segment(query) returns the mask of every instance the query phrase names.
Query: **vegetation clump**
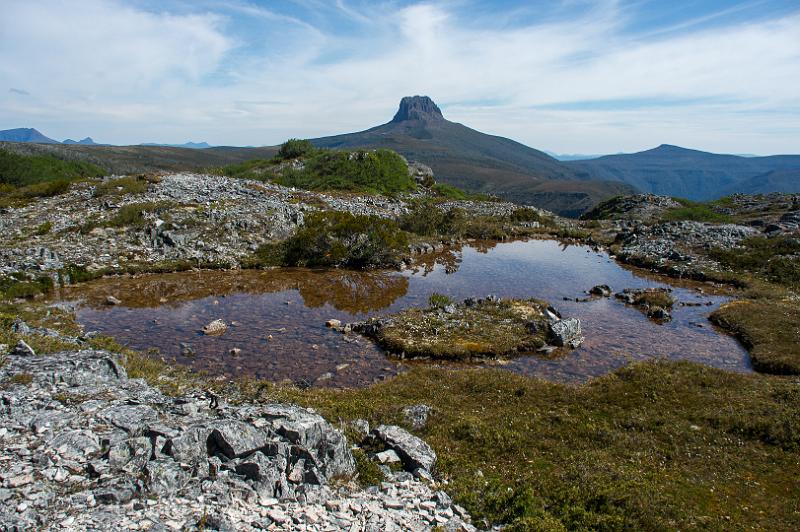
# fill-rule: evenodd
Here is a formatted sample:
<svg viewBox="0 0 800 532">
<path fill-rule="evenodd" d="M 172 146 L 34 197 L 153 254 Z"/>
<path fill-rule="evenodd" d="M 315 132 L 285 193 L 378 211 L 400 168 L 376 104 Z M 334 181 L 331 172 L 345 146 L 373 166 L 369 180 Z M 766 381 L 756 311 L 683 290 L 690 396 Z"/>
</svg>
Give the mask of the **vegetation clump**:
<svg viewBox="0 0 800 532">
<path fill-rule="evenodd" d="M 95 197 L 132 195 L 135 194 L 141 194 L 147 192 L 150 181 L 144 175 L 137 175 L 135 176 L 127 176 L 120 178 L 107 180 L 97 185 L 94 192 Z"/>
<path fill-rule="evenodd" d="M 326 191 L 345 191 L 388 195 L 416 190 L 416 183 L 409 173 L 406 161 L 396 152 L 386 149 L 349 151 L 320 149 L 315 148 L 309 141 L 293 139 L 283 144 L 273 160 L 255 160 L 225 167 L 220 170 L 222 174 L 230 177 L 269 180 L 281 185 L 309 190 Z"/>
<path fill-rule="evenodd" d="M 25 275 L 21 273 L 9 274 L 11 275 L 0 276 L 0 299 L 5 300 L 11 300 L 19 298 L 32 298 L 39 295 L 48 293 L 52 291 L 54 284 L 52 278 L 47 276 L 31 277 Z"/>
<path fill-rule="evenodd" d="M 741 300 L 727 303 L 711 314 L 711 321 L 736 335 L 748 348 L 754 369 L 763 373 L 800 375 L 800 306 L 795 302 L 770 299 L 766 300 Z"/>
<path fill-rule="evenodd" d="M 346 212 L 331 211 L 312 213 L 307 217 L 303 226 L 291 237 L 284 241 L 263 246 L 255 253 L 254 265 L 310 266 L 329 266 L 362 269 L 377 267 L 396 266 L 407 251 L 408 247 L 407 235 L 399 229 L 394 221 L 374 216 L 356 215 Z"/>
<path fill-rule="evenodd" d="M 356 448 L 352 451 L 356 464 L 356 477 L 359 484 L 362 488 L 379 485 L 385 480 L 385 476 L 379 465 L 375 462 L 361 449 Z"/>
<path fill-rule="evenodd" d="M 731 223 L 735 220 L 731 216 L 719 213 L 713 209 L 712 205 L 705 203 L 696 203 L 680 198 L 672 198 L 682 204 L 683 206 L 667 210 L 663 215 L 663 221 L 690 221 L 720 223 Z"/>
<path fill-rule="evenodd" d="M 442 294 L 437 293 L 433 293 L 429 298 L 429 306 L 432 308 L 436 308 L 443 309 L 448 306 L 454 304 L 453 300 L 449 296 Z"/>
<path fill-rule="evenodd" d="M 288 140 L 283 144 L 281 146 L 278 152 L 275 156 L 275 161 L 280 161 L 298 158 L 314 153 L 317 150 L 309 140 L 293 138 Z"/>
<path fill-rule="evenodd" d="M 73 161 L 65 161 L 49 155 L 23 155 L 0 149 L 0 207 L 23 203 L 34 198 L 55 196 L 67 192 L 71 183 L 81 179 L 100 177 L 106 174 L 104 170 L 89 163 Z"/>
<path fill-rule="evenodd" d="M 506 357 L 532 351 L 545 345 L 549 330 L 545 310 L 548 306 L 541 301 L 490 298 L 477 300 L 471 299 L 456 305 L 451 304 L 446 296 L 436 295 L 431 297 L 431 306 L 426 309 L 410 308 L 384 318 L 374 318 L 354 326 L 354 330 L 374 339 L 389 351 L 410 358 L 431 358 L 455 360 L 465 360 Z"/>
<path fill-rule="evenodd" d="M 752 237 L 743 241 L 740 247 L 732 248 L 718 248 L 708 251 L 709 256 L 724 266 L 735 271 L 744 272 L 755 274 L 765 279 L 788 287 L 795 290 L 800 289 L 800 238 L 796 236 L 785 235 L 772 238 Z"/>
</svg>

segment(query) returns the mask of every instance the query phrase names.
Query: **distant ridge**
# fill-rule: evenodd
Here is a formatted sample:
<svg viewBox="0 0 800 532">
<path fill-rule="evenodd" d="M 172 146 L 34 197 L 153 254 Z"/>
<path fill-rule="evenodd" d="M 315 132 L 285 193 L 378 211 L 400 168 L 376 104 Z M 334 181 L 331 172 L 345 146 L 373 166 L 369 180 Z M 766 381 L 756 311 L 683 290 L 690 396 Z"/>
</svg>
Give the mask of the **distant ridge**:
<svg viewBox="0 0 800 532">
<path fill-rule="evenodd" d="M 55 140 L 44 135 L 34 128 L 15 128 L 17 129 L 0 130 L 0 142 L 9 142 L 51 144 L 76 145 L 93 146 L 111 146 L 107 144 L 98 144 L 90 137 L 86 137 L 81 140 L 77 141 L 70 138 L 66 139 L 62 142 Z M 141 143 L 140 146 L 172 147 L 194 149 L 202 149 L 211 148 L 212 146 L 206 142 L 188 142 L 180 144 Z"/>
<path fill-rule="evenodd" d="M 149 143 L 142 143 L 138 145 L 145 146 L 173 147 L 177 148 L 202 149 L 211 148 L 212 146 L 206 142 L 189 142 L 181 144 L 171 144 Z"/>
<path fill-rule="evenodd" d="M 91 137 L 87 137 L 79 141 L 75 141 L 71 139 L 66 139 L 61 143 L 67 145 L 71 144 L 84 145 L 98 145 Z"/>
<path fill-rule="evenodd" d="M 637 153 L 610 155 L 588 160 L 570 161 L 564 163 L 579 173 L 580 178 L 590 180 L 618 181 L 629 184 L 642 191 L 697 200 L 708 200 L 735 193 L 800 192 L 800 155 L 783 155 L 760 157 L 746 157 L 737 155 L 715 154 L 668 144 L 663 144 L 655 148 Z"/>
<path fill-rule="evenodd" d="M 55 140 L 45 136 L 37 130 L 33 128 L 15 128 L 17 129 L 0 130 L 0 141 L 11 142 L 23 142 L 47 144 L 59 144 L 59 142 Z"/>
</svg>

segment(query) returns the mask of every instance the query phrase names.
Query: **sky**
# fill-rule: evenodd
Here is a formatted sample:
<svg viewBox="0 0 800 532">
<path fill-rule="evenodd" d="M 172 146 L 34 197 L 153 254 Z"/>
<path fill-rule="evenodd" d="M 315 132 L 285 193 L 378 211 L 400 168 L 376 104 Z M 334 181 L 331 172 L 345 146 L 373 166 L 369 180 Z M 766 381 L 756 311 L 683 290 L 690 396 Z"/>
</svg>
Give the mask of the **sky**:
<svg viewBox="0 0 800 532">
<path fill-rule="evenodd" d="M 275 145 L 290 137 L 308 138 L 362 130 L 391 120 L 402 96 L 420 94 L 432 97 L 449 120 L 561 154 L 597 154 L 640 151 L 665 143 L 724 153 L 768 154 L 800 153 L 800 4 L 797 0 L 695 1 L 633 0 L 482 0 L 409 1 L 311 0 L 259 1 L 175 0 L 0 0 L 0 128 L 33 127 L 55 139 L 93 137 L 97 142 L 118 143 L 206 141 L 214 145 Z"/>
</svg>

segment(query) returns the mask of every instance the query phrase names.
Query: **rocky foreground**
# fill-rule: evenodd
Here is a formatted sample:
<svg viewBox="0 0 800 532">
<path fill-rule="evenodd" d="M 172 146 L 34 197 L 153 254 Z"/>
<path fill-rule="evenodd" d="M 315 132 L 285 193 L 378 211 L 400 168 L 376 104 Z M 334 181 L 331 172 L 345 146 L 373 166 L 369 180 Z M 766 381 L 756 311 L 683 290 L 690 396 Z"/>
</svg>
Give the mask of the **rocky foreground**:
<svg viewBox="0 0 800 532">
<path fill-rule="evenodd" d="M 351 445 L 340 431 L 312 410 L 285 404 L 229 404 L 210 393 L 199 392 L 181 397 L 169 397 L 140 379 L 130 379 L 114 354 L 96 350 L 65 351 L 52 355 L 36 355 L 22 342 L 10 350 L 0 371 L 0 524 L 1 530 L 331 530 L 427 530 L 437 526 L 450 530 L 473 530 L 467 514 L 442 491 L 432 477 L 436 456 L 426 443 L 397 426 L 380 426 L 370 432 L 366 421 L 355 423 L 370 451 L 364 455 L 381 462 L 386 481 L 362 490 L 357 483 L 357 466 Z M 23 323 L 16 323 L 17 331 L 26 331 Z"/>
</svg>

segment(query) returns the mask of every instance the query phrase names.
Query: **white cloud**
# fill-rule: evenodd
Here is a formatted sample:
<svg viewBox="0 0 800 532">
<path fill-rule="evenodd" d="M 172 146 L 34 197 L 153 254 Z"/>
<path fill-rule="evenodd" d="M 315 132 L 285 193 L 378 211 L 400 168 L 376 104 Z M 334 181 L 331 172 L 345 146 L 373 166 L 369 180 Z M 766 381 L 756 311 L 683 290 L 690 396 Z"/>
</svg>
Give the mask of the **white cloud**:
<svg viewBox="0 0 800 532">
<path fill-rule="evenodd" d="M 426 93 L 447 107 L 447 117 L 490 132 L 510 136 L 530 145 L 567 152 L 632 150 L 667 142 L 731 152 L 796 152 L 800 139 L 800 13 L 778 19 L 700 30 L 685 29 L 634 37 L 628 31 L 633 15 L 616 1 L 599 1 L 591 11 L 565 20 L 547 19 L 524 26 L 499 26 L 500 15 L 490 20 L 471 19 L 458 3 L 420 3 L 400 8 L 385 4 L 352 5 L 341 1 L 330 7 L 354 27 L 345 36 L 296 18 L 242 2 L 229 11 L 216 4 L 208 4 L 217 14 L 176 15 L 151 13 L 111 1 L 94 0 L 72 5 L 59 2 L 4 2 L 0 25 L 0 79 L 38 95 L 36 103 L 0 93 L 0 113 L 16 125 L 62 128 L 63 136 L 76 135 L 69 127 L 87 127 L 94 138 L 115 142 L 202 139 L 221 144 L 269 144 L 290 137 L 331 134 L 369 127 L 390 118 L 401 95 Z M 562 109 L 546 105 L 609 100 L 650 101 L 649 107 Z M 234 17 L 251 16 L 264 39 L 255 46 L 237 33 Z"/>
</svg>

